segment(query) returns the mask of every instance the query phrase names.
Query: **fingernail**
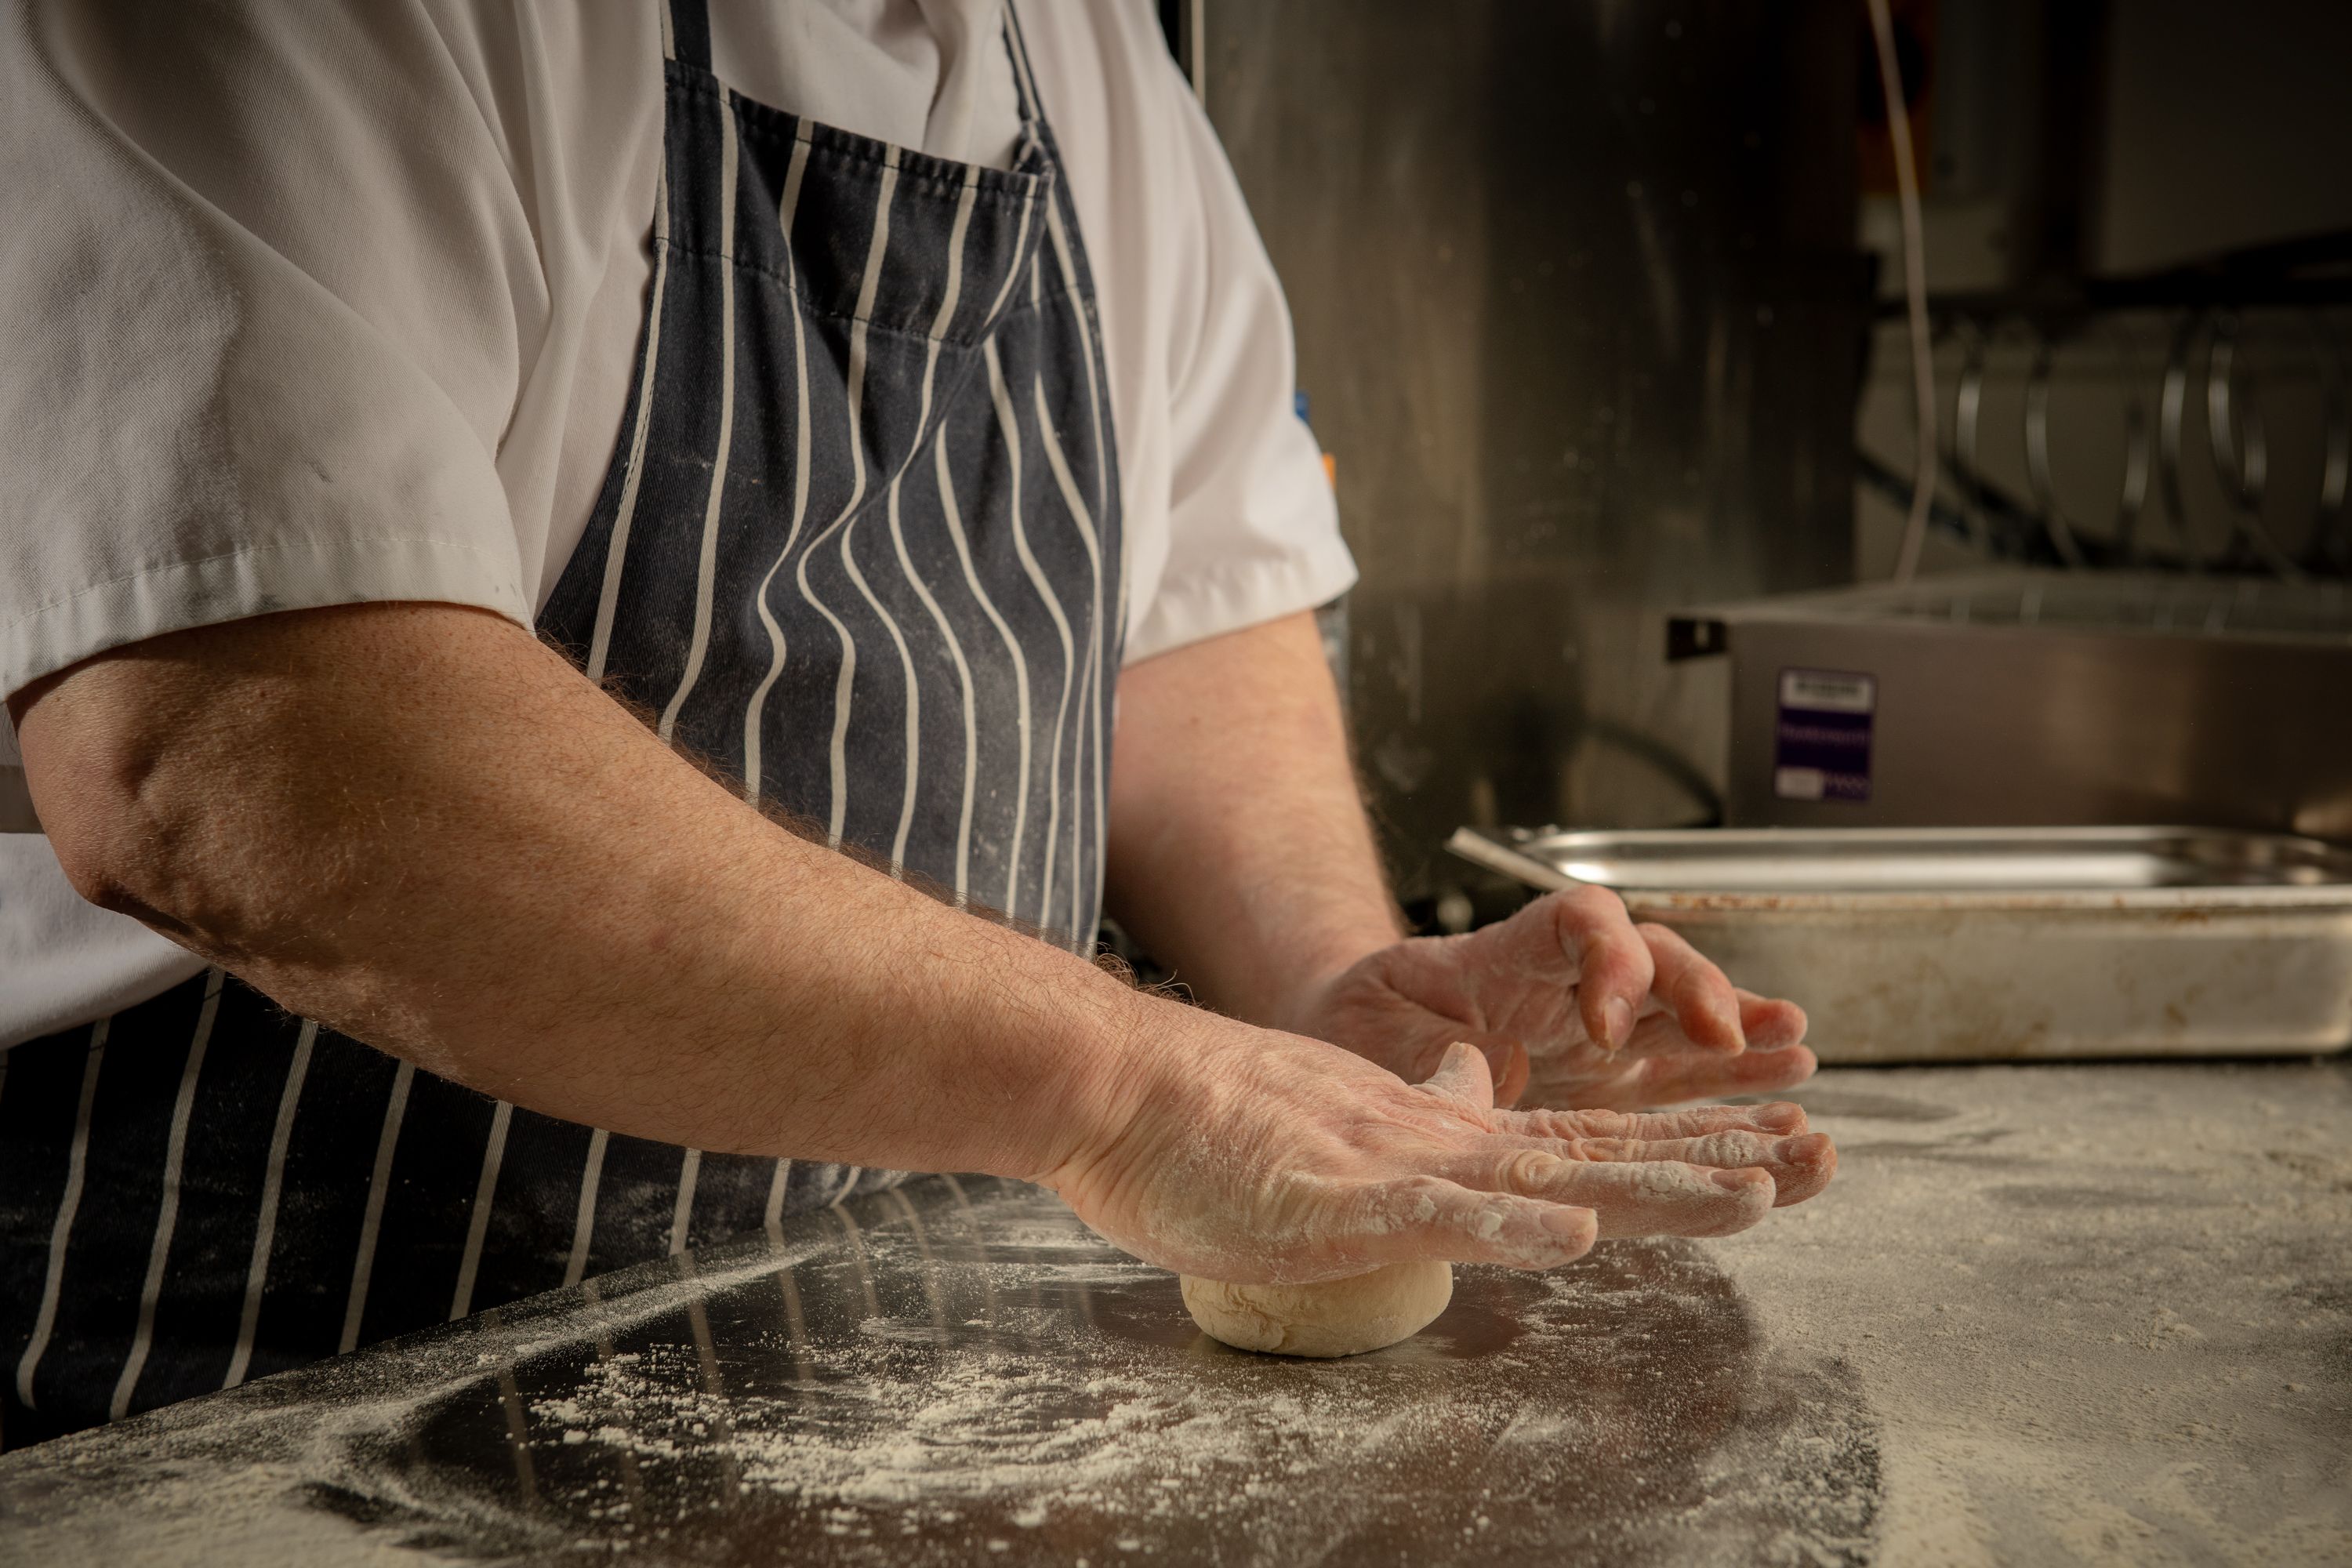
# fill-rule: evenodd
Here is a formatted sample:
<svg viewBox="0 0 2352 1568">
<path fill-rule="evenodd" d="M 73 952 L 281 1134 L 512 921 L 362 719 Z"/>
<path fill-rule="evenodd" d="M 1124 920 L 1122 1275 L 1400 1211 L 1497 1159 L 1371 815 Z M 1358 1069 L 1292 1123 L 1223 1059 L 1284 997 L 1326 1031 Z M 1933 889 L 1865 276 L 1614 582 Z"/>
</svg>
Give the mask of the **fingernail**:
<svg viewBox="0 0 2352 1568">
<path fill-rule="evenodd" d="M 1589 1211 L 1571 1208 L 1551 1208 L 1544 1211 L 1540 1216 L 1540 1223 L 1544 1230 L 1552 1235 L 1562 1237 L 1580 1237 L 1586 1234 L 1594 1223 Z"/>
<path fill-rule="evenodd" d="M 1746 1043 L 1745 1035 L 1737 1008 L 1731 1004 L 1717 998 L 1710 1007 L 1709 1011 L 1719 1028 L 1734 1041 L 1744 1047 Z"/>
<path fill-rule="evenodd" d="M 1632 1007 L 1622 998 L 1611 998 L 1604 1005 L 1604 1021 L 1608 1035 L 1606 1043 L 1612 1047 L 1622 1046 L 1629 1037 L 1633 1024 L 1633 1016 Z"/>
<path fill-rule="evenodd" d="M 1735 1171 L 1717 1171 L 1711 1173 L 1711 1179 L 1717 1186 L 1726 1191 L 1743 1194 L 1754 1190 L 1759 1184 L 1759 1178 L 1769 1183 L 1769 1177 L 1761 1177 L 1761 1173 L 1753 1173 L 1744 1170 Z"/>
<path fill-rule="evenodd" d="M 1801 1108 L 1788 1102 L 1756 1107 L 1751 1113 L 1754 1120 L 1760 1124 L 1775 1131 L 1797 1131 L 1807 1126 L 1806 1114 Z"/>
</svg>

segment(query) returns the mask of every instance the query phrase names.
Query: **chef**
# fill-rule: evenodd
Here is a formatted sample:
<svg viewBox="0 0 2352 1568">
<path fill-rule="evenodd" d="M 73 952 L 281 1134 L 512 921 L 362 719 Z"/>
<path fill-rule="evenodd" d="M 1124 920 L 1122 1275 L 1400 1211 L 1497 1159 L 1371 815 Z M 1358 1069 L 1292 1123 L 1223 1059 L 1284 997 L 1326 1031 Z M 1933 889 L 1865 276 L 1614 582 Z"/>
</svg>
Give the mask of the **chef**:
<svg viewBox="0 0 2352 1568">
<path fill-rule="evenodd" d="M 1793 1105 L 1625 1114 L 1650 1104 L 1786 1089 L 1812 1069 L 1795 1006 L 1736 992 L 1714 965 L 1598 889 L 1551 897 L 1474 936 L 1407 940 L 1380 876 L 1310 612 L 1353 580 L 1311 438 L 1288 412 L 1294 369 L 1286 307 L 1227 166 L 1139 0 L 769 0 L 625 5 L 53 4 L 13 7 L 0 37 L 0 686 L 8 695 L 0 904 L 0 1444 L 16 1447 L 764 1225 L 922 1171 L 985 1171 L 1044 1183 L 1138 1257 L 1216 1279 L 1313 1281 L 1414 1257 L 1549 1268 L 1610 1235 L 1727 1233 L 1820 1189 L 1834 1156 Z M 1139 991 L 1088 960 L 1105 902 L 1210 1008 Z"/>
</svg>

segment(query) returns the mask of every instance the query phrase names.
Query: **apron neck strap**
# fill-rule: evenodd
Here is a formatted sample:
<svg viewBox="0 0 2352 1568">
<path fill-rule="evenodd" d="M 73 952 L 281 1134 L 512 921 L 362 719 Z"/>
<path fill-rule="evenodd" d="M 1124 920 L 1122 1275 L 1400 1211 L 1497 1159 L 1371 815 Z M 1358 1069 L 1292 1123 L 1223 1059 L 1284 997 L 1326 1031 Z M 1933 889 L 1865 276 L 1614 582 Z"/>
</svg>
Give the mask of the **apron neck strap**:
<svg viewBox="0 0 2352 1568">
<path fill-rule="evenodd" d="M 663 0 L 663 40 L 667 58 L 708 72 L 712 68 L 708 0 Z"/>
<path fill-rule="evenodd" d="M 1004 31 L 1008 53 L 1011 58 L 1020 112 L 1024 130 L 1033 133 L 1044 117 L 1036 98 L 1027 49 L 1013 0 L 1003 0 Z"/>
</svg>

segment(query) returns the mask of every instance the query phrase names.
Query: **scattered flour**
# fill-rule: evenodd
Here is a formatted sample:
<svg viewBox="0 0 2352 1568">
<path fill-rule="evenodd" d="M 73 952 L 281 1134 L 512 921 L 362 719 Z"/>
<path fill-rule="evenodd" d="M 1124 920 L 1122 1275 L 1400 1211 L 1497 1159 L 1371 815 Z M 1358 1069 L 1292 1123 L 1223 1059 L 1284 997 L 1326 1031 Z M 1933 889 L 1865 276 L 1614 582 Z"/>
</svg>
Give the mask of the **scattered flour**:
<svg viewBox="0 0 2352 1568">
<path fill-rule="evenodd" d="M 1739 1564 L 2289 1563 L 2352 1562 L 2352 1065 L 1836 1070 L 1803 1097 L 1842 1149 L 1841 1178 L 1822 1198 L 1724 1242 L 1606 1244 L 1583 1264 L 1547 1278 L 1463 1269 L 1453 1309 L 1416 1340 L 1358 1362 L 1296 1364 L 1223 1351 L 1193 1331 L 1169 1276 L 1116 1258 L 1043 1196 L 1015 1187 L 881 1195 L 795 1228 L 781 1252 L 756 1246 L 705 1255 L 697 1279 L 657 1270 L 605 1285 L 605 1301 L 532 1306 L 0 1459 L 0 1559 L 47 1564 L 534 1563 L 1561 1563 Z"/>
</svg>

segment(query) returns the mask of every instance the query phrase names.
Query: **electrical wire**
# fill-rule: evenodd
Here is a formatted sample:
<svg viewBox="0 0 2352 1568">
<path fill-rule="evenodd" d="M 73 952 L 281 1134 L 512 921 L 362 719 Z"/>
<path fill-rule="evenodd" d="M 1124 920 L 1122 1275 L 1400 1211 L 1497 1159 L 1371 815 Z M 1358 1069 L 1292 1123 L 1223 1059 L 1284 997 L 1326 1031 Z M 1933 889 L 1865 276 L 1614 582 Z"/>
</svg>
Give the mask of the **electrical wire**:
<svg viewBox="0 0 2352 1568">
<path fill-rule="evenodd" d="M 1927 300 L 1923 233 L 1916 163 L 1888 0 L 1867 0 L 1875 45 L 1896 179 L 1916 422 L 1916 446 L 1911 501 L 1893 581 L 1906 584 L 1916 573 L 1926 539 L 1937 467 L 1937 406 Z"/>
</svg>

